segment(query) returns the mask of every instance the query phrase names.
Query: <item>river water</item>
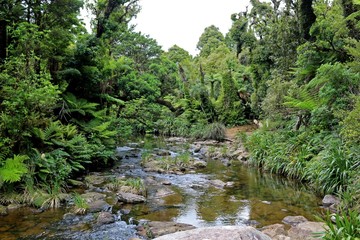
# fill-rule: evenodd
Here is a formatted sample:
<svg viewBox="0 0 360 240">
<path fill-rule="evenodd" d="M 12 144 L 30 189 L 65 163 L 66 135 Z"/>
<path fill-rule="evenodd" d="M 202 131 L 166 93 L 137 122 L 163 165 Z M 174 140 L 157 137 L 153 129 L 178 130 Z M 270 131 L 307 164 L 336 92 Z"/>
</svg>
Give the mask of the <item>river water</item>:
<svg viewBox="0 0 360 240">
<path fill-rule="evenodd" d="M 39 213 L 29 207 L 10 211 L 8 216 L 0 216 L 0 239 L 88 239 L 127 239 L 135 235 L 135 226 L 130 224 L 141 220 L 162 221 L 172 221 L 191 224 L 197 227 L 221 225 L 251 225 L 259 227 L 281 222 L 284 217 L 289 216 L 301 215 L 312 221 L 321 211 L 320 204 L 322 200 L 317 197 L 303 185 L 283 178 L 268 174 L 262 173 L 255 169 L 250 168 L 237 161 L 232 161 L 230 166 L 223 164 L 221 160 L 207 159 L 207 168 L 182 174 L 169 174 L 150 172 L 145 172 L 140 164 L 143 153 L 166 151 L 171 155 L 175 155 L 185 151 L 194 154 L 190 143 L 175 144 L 167 142 L 159 138 L 147 138 L 126 144 L 118 148 L 119 160 L 113 168 L 100 173 L 119 176 L 140 177 L 147 183 L 147 202 L 140 204 L 125 204 L 114 206 L 113 211 L 125 210 L 130 214 L 111 225 L 97 228 L 81 229 L 69 231 L 67 225 L 62 221 L 66 208 L 51 210 Z M 232 183 L 224 187 L 220 187 L 210 183 L 220 180 L 225 183 Z M 78 221 L 91 221 L 91 216 L 86 216 Z M 158 193 L 166 191 L 170 192 L 160 197 Z M 107 232 L 106 236 L 100 234 Z M 201 157 L 197 153 L 196 157 Z M 127 222 L 120 221 L 126 219 Z"/>
</svg>

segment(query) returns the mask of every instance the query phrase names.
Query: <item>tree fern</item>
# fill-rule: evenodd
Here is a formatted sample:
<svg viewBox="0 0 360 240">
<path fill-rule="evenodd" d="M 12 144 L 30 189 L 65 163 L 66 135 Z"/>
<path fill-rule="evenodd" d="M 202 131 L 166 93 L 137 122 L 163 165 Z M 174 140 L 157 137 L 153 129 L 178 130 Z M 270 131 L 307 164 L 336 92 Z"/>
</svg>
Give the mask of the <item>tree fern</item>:
<svg viewBox="0 0 360 240">
<path fill-rule="evenodd" d="M 76 96 L 70 93 L 68 93 L 63 97 L 66 104 L 63 104 L 60 114 L 63 118 L 66 115 L 70 115 L 70 117 L 72 113 L 78 113 L 84 116 L 87 114 L 93 115 L 96 111 L 96 107 L 99 105 L 97 103 L 93 103 L 89 102 L 85 99 L 80 98 L 76 98 Z"/>
<path fill-rule="evenodd" d="M 24 155 L 15 155 L 13 156 L 15 157 L 6 159 L 4 164 L 0 169 L 0 177 L 1 181 L 8 182 L 10 183 L 20 181 L 21 177 L 28 172 L 28 170 L 26 164 L 22 162 L 28 159 L 28 156 Z"/>
</svg>

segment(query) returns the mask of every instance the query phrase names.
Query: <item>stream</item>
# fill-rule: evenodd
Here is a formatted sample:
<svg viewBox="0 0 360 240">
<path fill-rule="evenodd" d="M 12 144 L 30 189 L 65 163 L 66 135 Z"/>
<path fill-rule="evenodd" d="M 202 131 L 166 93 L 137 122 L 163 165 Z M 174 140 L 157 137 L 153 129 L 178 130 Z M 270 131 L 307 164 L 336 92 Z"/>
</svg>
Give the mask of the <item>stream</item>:
<svg viewBox="0 0 360 240">
<path fill-rule="evenodd" d="M 145 203 L 131 204 L 116 203 L 112 200 L 108 201 L 116 221 L 110 224 L 102 225 L 90 224 L 95 221 L 96 214 L 87 214 L 83 216 L 76 216 L 69 219 L 63 216 L 70 210 L 66 207 L 42 212 L 26 207 L 10 210 L 8 216 L 0 216 L 0 239 L 10 240 L 15 239 L 112 239 L 127 240 L 136 236 L 136 223 L 146 221 L 169 221 L 190 224 L 196 227 L 232 225 L 248 225 L 260 227 L 281 222 L 284 217 L 300 215 L 314 221 L 316 216 L 321 214 L 320 204 L 322 200 L 317 197 L 303 185 L 280 177 L 260 172 L 243 164 L 239 161 L 216 157 L 212 158 L 206 157 L 205 151 L 214 151 L 214 146 L 204 146 L 199 149 L 199 145 L 182 140 L 166 142 L 164 138 L 148 137 L 136 141 L 127 143 L 117 148 L 118 160 L 112 169 L 103 170 L 96 174 L 102 176 L 122 176 L 128 178 L 141 178 L 145 182 L 147 194 Z M 206 167 L 188 171 L 176 172 L 164 172 L 150 171 L 141 165 L 142 156 L 152 154 L 159 157 L 166 156 L 170 158 L 184 153 L 197 160 L 206 161 Z M 104 186 L 100 185 L 95 190 L 104 193 Z M 227 146 L 221 146 L 220 151 L 225 152 Z M 87 189 L 74 189 L 81 193 Z"/>
</svg>

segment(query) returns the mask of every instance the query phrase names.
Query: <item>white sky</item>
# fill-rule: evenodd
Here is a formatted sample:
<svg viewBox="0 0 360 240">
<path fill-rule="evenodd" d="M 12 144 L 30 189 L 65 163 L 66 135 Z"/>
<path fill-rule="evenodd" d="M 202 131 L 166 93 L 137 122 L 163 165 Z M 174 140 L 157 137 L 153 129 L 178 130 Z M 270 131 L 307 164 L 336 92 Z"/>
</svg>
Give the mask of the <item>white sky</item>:
<svg viewBox="0 0 360 240">
<path fill-rule="evenodd" d="M 227 33 L 231 26 L 231 14 L 244 11 L 249 4 L 249 0 L 140 0 L 140 4 L 142 8 L 136 19 L 131 22 L 137 25 L 136 30 L 148 35 L 152 38 L 156 39 L 159 45 L 166 51 L 175 44 L 185 49 L 193 55 L 197 54 L 196 49 L 196 45 L 205 28 L 211 25 L 218 27 L 223 34 Z"/>
</svg>

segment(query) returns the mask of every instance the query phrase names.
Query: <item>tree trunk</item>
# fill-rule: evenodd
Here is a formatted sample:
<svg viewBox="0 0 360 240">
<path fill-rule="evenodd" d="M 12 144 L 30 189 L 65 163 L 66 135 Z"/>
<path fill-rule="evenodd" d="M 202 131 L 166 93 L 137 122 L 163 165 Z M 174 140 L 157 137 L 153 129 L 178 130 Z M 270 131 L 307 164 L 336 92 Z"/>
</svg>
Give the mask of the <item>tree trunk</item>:
<svg viewBox="0 0 360 240">
<path fill-rule="evenodd" d="M 301 0 L 300 8 L 301 20 L 301 29 L 303 37 L 305 40 L 310 41 L 314 40 L 312 36 L 310 34 L 310 29 L 312 25 L 316 20 L 316 15 L 315 15 L 313 10 L 312 5 L 313 0 Z"/>
</svg>

